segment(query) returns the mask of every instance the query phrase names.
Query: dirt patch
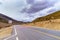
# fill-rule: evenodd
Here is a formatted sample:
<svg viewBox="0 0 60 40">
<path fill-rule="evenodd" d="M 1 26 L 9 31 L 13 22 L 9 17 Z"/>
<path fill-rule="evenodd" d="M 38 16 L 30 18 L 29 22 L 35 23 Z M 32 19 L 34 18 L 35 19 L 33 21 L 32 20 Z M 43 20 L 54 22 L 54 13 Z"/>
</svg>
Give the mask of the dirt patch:
<svg viewBox="0 0 60 40">
<path fill-rule="evenodd" d="M 7 24 L 7 23 L 0 22 L 0 29 L 3 28 L 5 28 L 11 26 L 11 24 Z"/>
</svg>

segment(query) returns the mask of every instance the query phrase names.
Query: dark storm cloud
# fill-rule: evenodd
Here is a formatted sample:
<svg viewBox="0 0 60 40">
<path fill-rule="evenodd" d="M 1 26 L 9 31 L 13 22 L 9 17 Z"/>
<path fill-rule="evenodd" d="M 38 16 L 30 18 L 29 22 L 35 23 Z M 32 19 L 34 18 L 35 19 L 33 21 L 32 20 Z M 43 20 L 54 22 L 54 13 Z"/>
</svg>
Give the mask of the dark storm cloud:
<svg viewBox="0 0 60 40">
<path fill-rule="evenodd" d="M 26 1 L 32 5 L 31 6 L 29 9 L 25 8 L 21 11 L 23 12 L 30 13 L 35 13 L 39 11 L 49 7 L 52 6 L 52 3 L 48 3 L 48 1 L 46 1 L 38 2 L 34 3 L 34 0 L 33 1 L 31 0 L 30 1 L 28 0 Z M 31 4 L 31 3 L 32 3 L 33 4 Z M 29 5 L 29 4 L 28 3 L 28 5 Z"/>
<path fill-rule="evenodd" d="M 25 1 L 29 4 L 33 4 L 34 2 L 34 0 L 27 0 Z"/>
</svg>

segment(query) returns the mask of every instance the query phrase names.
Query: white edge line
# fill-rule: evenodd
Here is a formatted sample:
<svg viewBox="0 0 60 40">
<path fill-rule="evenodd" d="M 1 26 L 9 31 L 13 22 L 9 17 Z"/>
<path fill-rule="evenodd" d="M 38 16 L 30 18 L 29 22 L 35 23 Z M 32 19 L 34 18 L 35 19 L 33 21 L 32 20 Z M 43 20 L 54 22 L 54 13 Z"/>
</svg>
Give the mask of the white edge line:
<svg viewBox="0 0 60 40">
<path fill-rule="evenodd" d="M 17 32 L 15 27 L 14 25 L 15 34 L 9 37 L 4 39 L 4 40 L 8 40 L 8 39 L 13 37 L 17 35 Z"/>
<path fill-rule="evenodd" d="M 4 39 L 4 40 L 8 40 L 8 39 L 13 37 L 17 35 L 13 35 L 9 37 Z"/>
<path fill-rule="evenodd" d="M 16 39 L 17 40 L 19 40 L 17 36 Z"/>
<path fill-rule="evenodd" d="M 14 25 L 15 35 L 17 35 L 17 32 L 15 27 Z"/>
<path fill-rule="evenodd" d="M 15 35 L 17 35 L 17 31 L 15 27 L 14 25 Z M 17 36 L 16 39 L 17 40 L 19 40 Z"/>
</svg>

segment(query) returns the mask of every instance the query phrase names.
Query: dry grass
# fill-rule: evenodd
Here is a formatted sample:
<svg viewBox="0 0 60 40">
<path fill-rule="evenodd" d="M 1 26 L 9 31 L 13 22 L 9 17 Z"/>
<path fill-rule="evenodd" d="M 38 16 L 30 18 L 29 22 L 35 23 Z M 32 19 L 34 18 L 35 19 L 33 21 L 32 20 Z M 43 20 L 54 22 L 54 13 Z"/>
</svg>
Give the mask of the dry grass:
<svg viewBox="0 0 60 40">
<path fill-rule="evenodd" d="M 26 24 L 22 24 L 25 26 L 32 26 L 45 28 L 55 30 L 60 30 L 60 11 L 58 11 L 56 12 L 46 16 L 41 17 L 36 19 L 30 23 Z"/>
<path fill-rule="evenodd" d="M 53 30 L 60 30 L 60 19 L 53 19 L 55 20 L 51 20 L 38 22 L 26 24 L 22 24 L 25 26 L 32 26 L 45 28 Z"/>
<path fill-rule="evenodd" d="M 12 27 L 6 27 L 8 28 L 4 28 L 0 29 L 0 39 L 8 36 L 11 35 L 12 29 Z"/>
<path fill-rule="evenodd" d="M 11 24 L 7 24 L 7 23 L 0 22 L 0 39 L 8 36 L 11 35 L 12 28 L 11 27 L 10 28 Z"/>
</svg>

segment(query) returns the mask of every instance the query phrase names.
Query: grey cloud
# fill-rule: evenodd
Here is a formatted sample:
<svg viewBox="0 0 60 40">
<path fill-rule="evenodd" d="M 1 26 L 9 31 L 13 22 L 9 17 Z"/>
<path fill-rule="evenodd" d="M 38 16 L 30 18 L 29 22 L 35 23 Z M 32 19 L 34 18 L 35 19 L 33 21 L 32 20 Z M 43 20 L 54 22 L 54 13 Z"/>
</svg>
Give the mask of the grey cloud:
<svg viewBox="0 0 60 40">
<path fill-rule="evenodd" d="M 34 2 L 34 0 L 27 0 L 25 1 L 29 4 L 33 4 Z"/>
<path fill-rule="evenodd" d="M 28 0 L 27 4 L 26 4 L 26 0 L 7 0 L 3 2 L 3 5 L 0 5 L 0 11 L 3 14 L 7 15 L 8 16 L 18 21 L 23 21 L 23 22 L 30 22 L 39 17 L 45 16 L 52 13 L 51 12 L 54 12 L 55 11 L 55 9 L 60 9 L 60 6 L 59 5 L 60 5 L 60 2 L 58 3 L 59 5 L 56 4 L 57 6 L 53 6 L 55 2 L 58 0 L 48 0 L 48 1 L 44 1 L 44 0 L 42 2 L 35 2 L 31 0 Z M 28 5 L 31 5 L 31 7 L 30 8 L 28 7 Z M 51 8 L 52 6 L 53 8 Z M 55 8 L 53 9 L 53 8 Z M 7 11 L 7 10 L 9 10 Z M 20 11 L 22 11 L 20 12 Z M 25 12 L 23 13 L 23 12 Z M 38 12 L 36 13 L 36 12 Z M 2 1 L 2 0 L 1 0 Z M 60 0 L 59 0 L 60 1 Z M 28 8 L 29 8 L 29 9 Z M 45 9 L 46 8 L 46 9 Z M 51 8 L 51 9 L 50 9 Z M 21 12 L 22 12 L 22 13 Z M 31 13 L 31 14 L 30 14 Z"/>
<path fill-rule="evenodd" d="M 3 2 L 0 2 L 0 6 L 2 3 Z"/>
<path fill-rule="evenodd" d="M 39 11 L 49 7 L 52 6 L 53 6 L 53 4 L 48 2 L 49 1 L 45 1 L 41 2 L 37 2 L 33 4 L 31 4 L 31 7 L 29 9 L 25 8 L 21 11 L 23 12 L 30 13 L 35 13 Z M 31 1 L 30 0 L 30 2 L 31 2 Z M 29 5 L 29 4 L 28 3 L 28 5 Z"/>
</svg>

